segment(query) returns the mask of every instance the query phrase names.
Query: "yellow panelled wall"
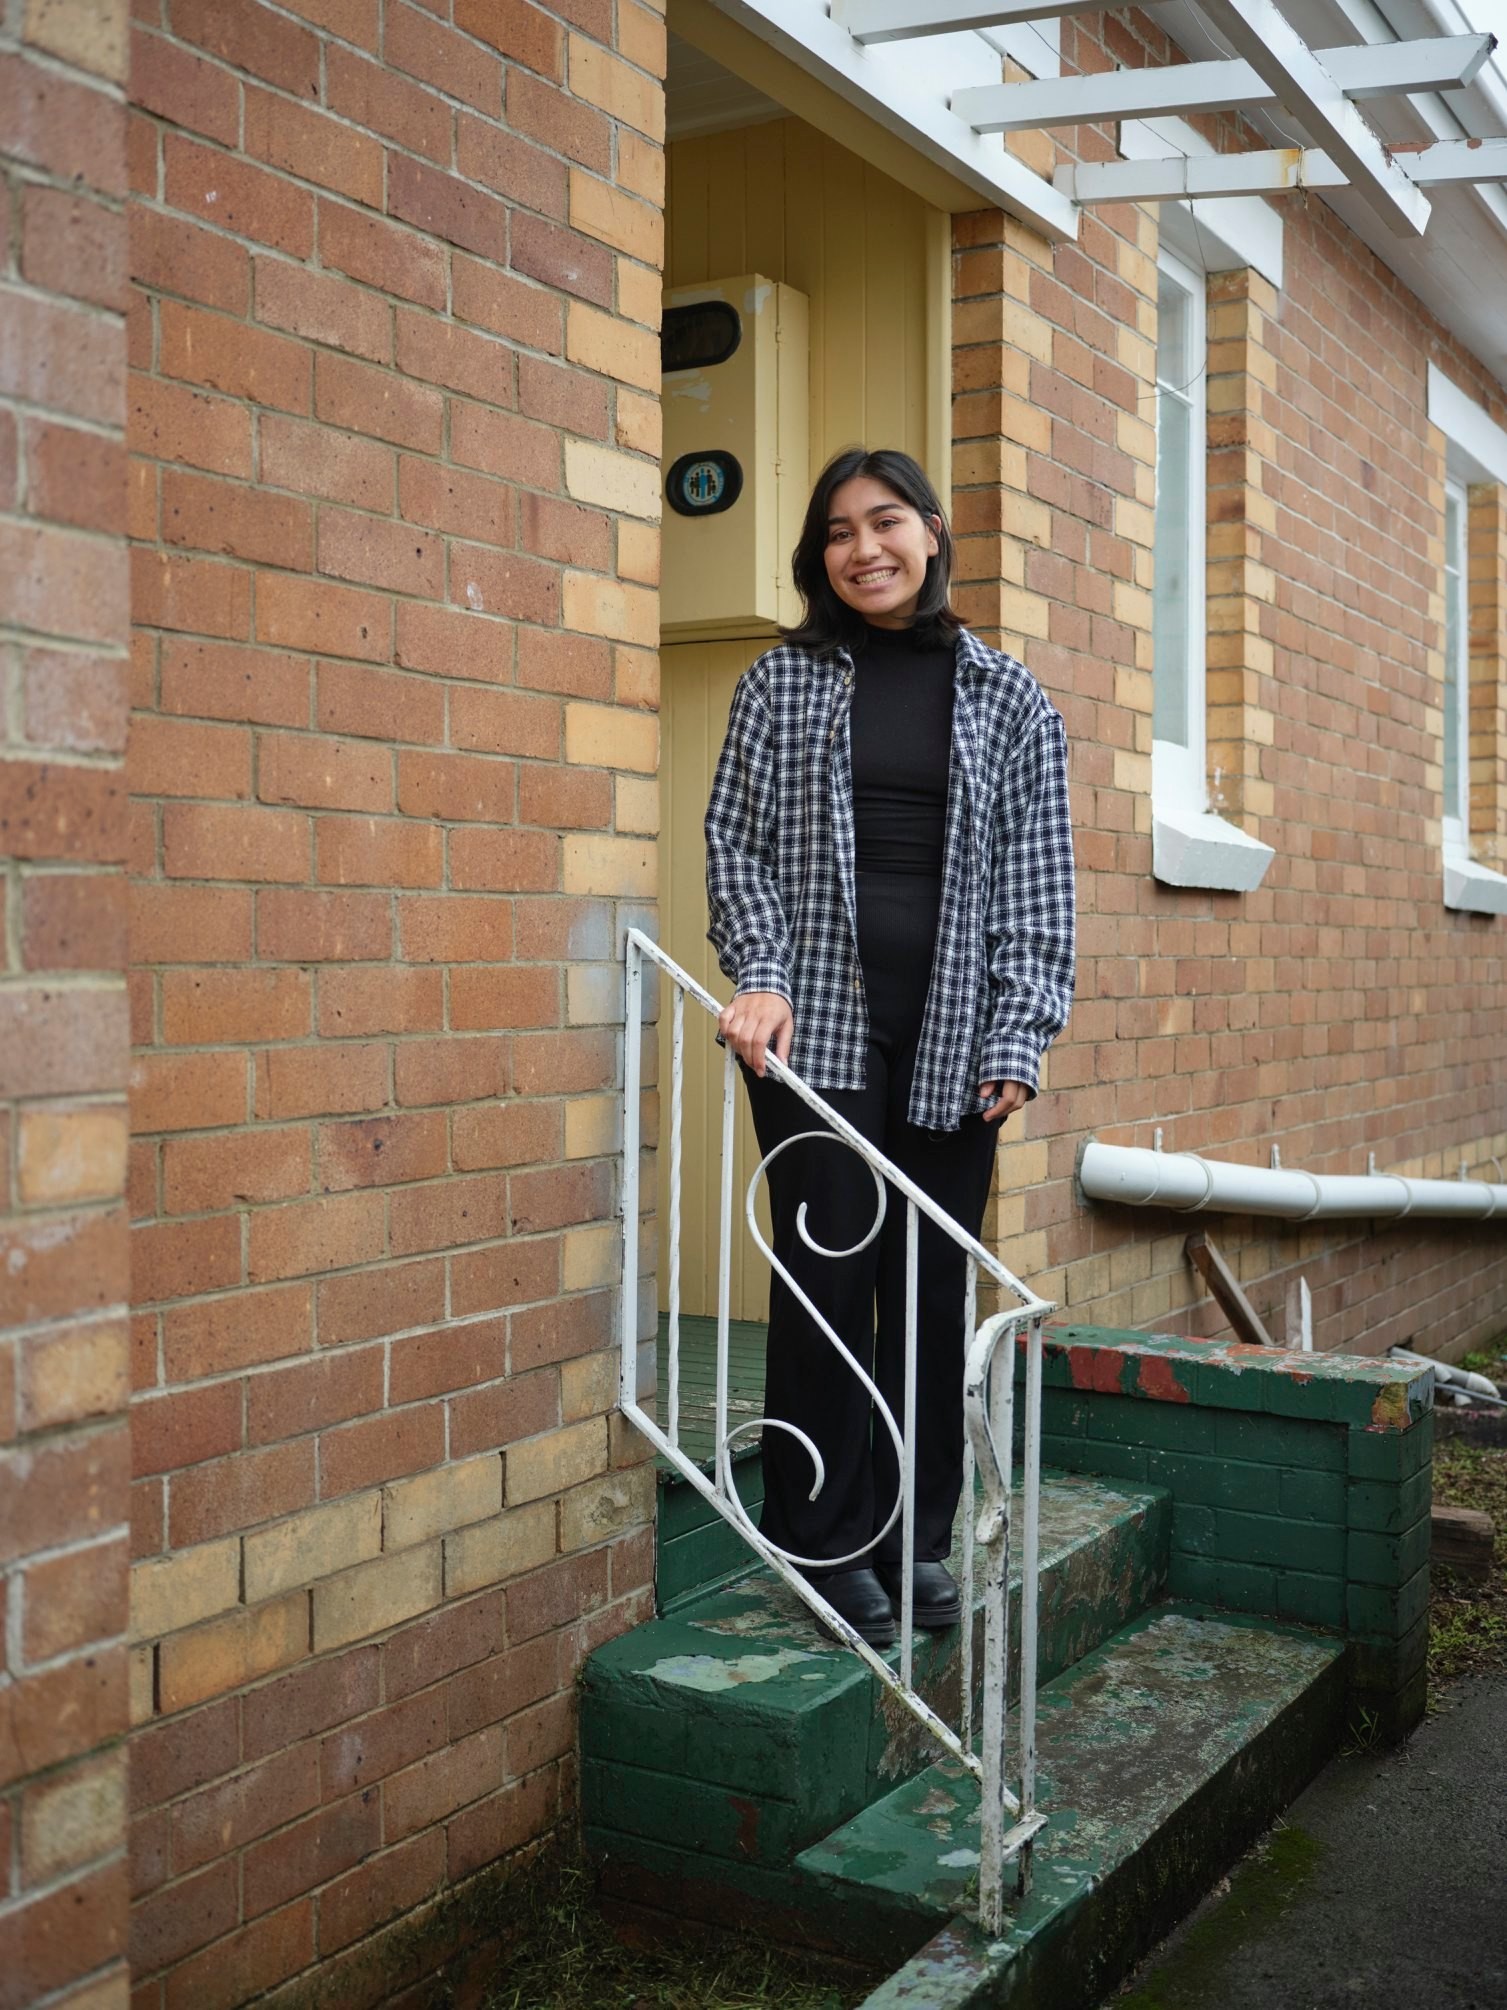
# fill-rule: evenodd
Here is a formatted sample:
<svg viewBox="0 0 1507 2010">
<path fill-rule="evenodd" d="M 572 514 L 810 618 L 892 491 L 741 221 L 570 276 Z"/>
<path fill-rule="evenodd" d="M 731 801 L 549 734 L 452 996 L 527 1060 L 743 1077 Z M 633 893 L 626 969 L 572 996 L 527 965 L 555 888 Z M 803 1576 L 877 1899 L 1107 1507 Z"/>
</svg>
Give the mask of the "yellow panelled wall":
<svg viewBox="0 0 1507 2010">
<path fill-rule="evenodd" d="M 791 474 L 805 486 L 835 450 L 850 444 L 900 446 L 922 461 L 945 499 L 950 487 L 949 219 L 799 119 L 787 118 L 730 132 L 672 142 L 668 151 L 666 290 L 750 272 L 792 285 L 808 298 L 810 310 L 810 467 Z M 753 633 L 744 639 L 677 643 L 662 650 L 662 928 L 667 951 L 720 998 L 729 994 L 706 939 L 703 815 L 736 678 L 773 638 Z M 681 1272 L 683 1310 L 710 1313 L 716 1309 L 722 1062 L 698 1007 L 687 1012 Z M 732 1316 L 760 1320 L 766 1316 L 768 1270 L 743 1227 L 743 1197 L 757 1157 L 739 1085 Z M 669 1011 L 662 1010 L 663 1147 L 668 1141 Z M 661 1302 L 667 1289 L 668 1255 L 661 1247 Z M 667 1177 L 668 1152 L 661 1149 L 661 1178 Z"/>
</svg>

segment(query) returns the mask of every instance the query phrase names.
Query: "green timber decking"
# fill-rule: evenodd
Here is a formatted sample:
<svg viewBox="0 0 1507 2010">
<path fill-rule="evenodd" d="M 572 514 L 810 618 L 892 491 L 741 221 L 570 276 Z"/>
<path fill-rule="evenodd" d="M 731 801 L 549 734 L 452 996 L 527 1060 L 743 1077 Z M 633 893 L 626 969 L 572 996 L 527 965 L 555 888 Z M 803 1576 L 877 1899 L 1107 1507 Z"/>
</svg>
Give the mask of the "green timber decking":
<svg viewBox="0 0 1507 2010">
<path fill-rule="evenodd" d="M 715 1450 L 714 1416 L 716 1379 L 717 1325 L 714 1317 L 682 1314 L 680 1322 L 680 1443 L 688 1458 L 709 1466 Z M 760 1322 L 731 1321 L 729 1336 L 729 1424 L 762 1414 L 764 1390 L 765 1325 Z M 657 1356 L 658 1376 L 657 1416 L 663 1429 L 668 1427 L 669 1345 L 668 1314 L 660 1313 Z M 757 1443 L 756 1435 L 739 1441 L 744 1450 Z"/>
</svg>

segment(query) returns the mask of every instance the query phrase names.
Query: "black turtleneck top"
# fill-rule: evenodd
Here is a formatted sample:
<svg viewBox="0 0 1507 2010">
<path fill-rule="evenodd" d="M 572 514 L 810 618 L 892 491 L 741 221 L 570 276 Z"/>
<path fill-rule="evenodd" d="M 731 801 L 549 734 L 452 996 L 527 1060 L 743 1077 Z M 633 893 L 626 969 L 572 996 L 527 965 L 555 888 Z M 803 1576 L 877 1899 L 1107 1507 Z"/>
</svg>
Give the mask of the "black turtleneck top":
<svg viewBox="0 0 1507 2010">
<path fill-rule="evenodd" d="M 955 651 L 952 643 L 920 644 L 913 629 L 893 630 L 866 626 L 866 644 L 855 656 L 855 682 L 850 725 L 856 871 L 916 874 L 940 879 L 943 868 L 946 811 L 950 766 Z"/>
</svg>

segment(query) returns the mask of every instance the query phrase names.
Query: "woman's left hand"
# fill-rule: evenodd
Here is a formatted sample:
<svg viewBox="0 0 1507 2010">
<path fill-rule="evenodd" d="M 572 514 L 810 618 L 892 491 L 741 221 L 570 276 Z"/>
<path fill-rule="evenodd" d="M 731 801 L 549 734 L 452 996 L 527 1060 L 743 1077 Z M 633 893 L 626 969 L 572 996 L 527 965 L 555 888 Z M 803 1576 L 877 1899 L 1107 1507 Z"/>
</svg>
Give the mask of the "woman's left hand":
<svg viewBox="0 0 1507 2010">
<path fill-rule="evenodd" d="M 981 1112 L 986 1123 L 1000 1122 L 1024 1106 L 1030 1093 L 1026 1085 L 1015 1081 L 985 1082 L 980 1085 L 980 1096 L 986 1106 Z"/>
</svg>

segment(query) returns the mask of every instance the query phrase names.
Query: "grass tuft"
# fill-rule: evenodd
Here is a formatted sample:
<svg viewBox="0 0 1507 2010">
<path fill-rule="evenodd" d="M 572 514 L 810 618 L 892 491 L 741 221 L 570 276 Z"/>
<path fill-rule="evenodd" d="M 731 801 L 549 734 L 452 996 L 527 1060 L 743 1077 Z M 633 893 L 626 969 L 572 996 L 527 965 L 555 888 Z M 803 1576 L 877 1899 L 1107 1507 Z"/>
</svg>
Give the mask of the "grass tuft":
<svg viewBox="0 0 1507 2010">
<path fill-rule="evenodd" d="M 1507 1666 L 1507 1446 L 1474 1443 L 1462 1436 L 1439 1441 L 1434 1449 L 1433 1498 L 1442 1504 L 1480 1509 L 1492 1516 L 1496 1530 L 1494 1568 L 1484 1585 L 1468 1584 L 1447 1570 L 1436 1569 L 1433 1576 L 1429 1654 L 1429 1683 L 1431 1703 L 1442 1686 L 1463 1676 Z M 1466 1357 L 1464 1365 L 1499 1382 L 1507 1378 L 1507 1355 L 1500 1345 Z"/>
</svg>

